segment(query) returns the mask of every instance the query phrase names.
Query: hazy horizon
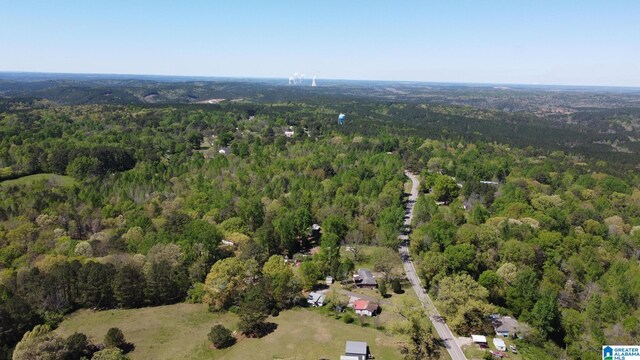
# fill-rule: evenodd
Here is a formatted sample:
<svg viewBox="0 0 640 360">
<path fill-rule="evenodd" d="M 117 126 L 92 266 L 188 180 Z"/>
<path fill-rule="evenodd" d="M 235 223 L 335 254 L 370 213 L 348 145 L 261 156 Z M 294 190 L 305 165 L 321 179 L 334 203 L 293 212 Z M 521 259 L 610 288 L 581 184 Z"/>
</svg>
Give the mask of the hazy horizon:
<svg viewBox="0 0 640 360">
<path fill-rule="evenodd" d="M 130 80 L 160 80 L 156 78 L 168 78 L 164 81 L 210 81 L 223 80 L 242 81 L 246 80 L 269 81 L 281 81 L 280 85 L 287 85 L 288 77 L 282 77 L 228 76 L 192 75 L 159 74 L 111 73 L 88 73 L 66 72 L 10 71 L 0 70 L 0 78 L 2 78 L 2 74 L 10 74 L 42 77 L 43 80 L 49 78 L 46 76 L 53 76 L 61 78 L 70 77 L 94 77 L 98 79 Z M 338 82 L 358 82 L 412 84 L 441 85 L 480 87 L 484 86 L 527 87 L 590 88 L 616 88 L 623 89 L 640 90 L 640 86 L 608 85 L 553 84 L 511 83 L 479 82 L 428 81 L 406 80 L 366 79 L 322 78 L 317 78 L 318 86 L 323 86 L 325 82 L 333 83 Z M 302 84 L 294 85 L 297 86 L 310 86 L 313 79 L 307 77 Z"/>
<path fill-rule="evenodd" d="M 196 1 L 186 5 L 165 1 L 117 1 L 104 3 L 65 1 L 46 3 L 28 0 L 4 4 L 0 17 L 0 35 L 3 39 L 0 71 L 15 72 L 246 78 L 287 78 L 296 73 L 328 79 L 442 83 L 583 86 L 640 87 L 640 24 L 635 18 L 640 11 L 640 3 L 627 0 L 606 2 L 586 1 L 536 1 L 512 2 L 504 1 L 437 3 L 410 1 L 394 4 L 381 1 L 327 2 L 320 3 L 283 1 L 265 3 L 253 0 L 230 3 Z"/>
</svg>

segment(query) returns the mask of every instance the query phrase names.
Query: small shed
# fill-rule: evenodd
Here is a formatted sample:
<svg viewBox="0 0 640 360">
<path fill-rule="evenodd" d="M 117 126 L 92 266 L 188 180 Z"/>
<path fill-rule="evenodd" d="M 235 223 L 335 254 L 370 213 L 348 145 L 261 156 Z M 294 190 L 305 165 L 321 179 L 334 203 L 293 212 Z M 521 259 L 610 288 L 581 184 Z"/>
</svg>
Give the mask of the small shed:
<svg viewBox="0 0 640 360">
<path fill-rule="evenodd" d="M 341 360 L 344 359 L 353 360 L 351 359 L 364 360 L 368 359 L 369 355 L 369 350 L 368 346 L 366 342 L 356 341 L 347 341 L 346 344 L 344 357 L 341 357 Z"/>
<path fill-rule="evenodd" d="M 231 153 L 231 149 L 228 147 L 221 147 L 218 151 L 218 153 L 223 155 L 227 155 Z"/>
<path fill-rule="evenodd" d="M 331 285 L 334 283 L 334 280 L 332 276 L 326 276 L 325 283 L 330 286 Z"/>
</svg>

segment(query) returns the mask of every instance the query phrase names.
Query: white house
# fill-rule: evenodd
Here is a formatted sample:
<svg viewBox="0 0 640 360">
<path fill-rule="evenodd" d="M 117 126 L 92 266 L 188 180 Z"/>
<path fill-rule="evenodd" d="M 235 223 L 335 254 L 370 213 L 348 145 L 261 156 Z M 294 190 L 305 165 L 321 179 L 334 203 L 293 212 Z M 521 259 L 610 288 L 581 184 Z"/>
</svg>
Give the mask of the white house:
<svg viewBox="0 0 640 360">
<path fill-rule="evenodd" d="M 374 302 L 362 299 L 354 301 L 353 307 L 357 315 L 366 316 L 375 316 L 379 308 L 378 304 Z"/>
</svg>

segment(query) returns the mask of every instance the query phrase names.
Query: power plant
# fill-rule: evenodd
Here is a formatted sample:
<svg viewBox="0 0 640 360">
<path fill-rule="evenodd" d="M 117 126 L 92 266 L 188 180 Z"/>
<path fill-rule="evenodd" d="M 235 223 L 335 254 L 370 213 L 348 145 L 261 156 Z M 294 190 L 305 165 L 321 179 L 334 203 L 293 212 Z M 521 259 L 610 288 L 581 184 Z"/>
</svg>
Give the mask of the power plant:
<svg viewBox="0 0 640 360">
<path fill-rule="evenodd" d="M 305 76 L 305 74 L 298 74 L 297 72 L 292 75 L 294 76 L 289 77 L 289 85 L 300 85 L 303 83 Z"/>
<path fill-rule="evenodd" d="M 291 85 L 303 85 L 304 83 L 305 78 L 306 74 L 300 74 L 296 72 L 291 76 L 288 79 L 288 84 Z M 311 85 L 313 87 L 317 87 L 317 81 L 316 83 L 317 76 L 314 76 L 312 80 Z"/>
</svg>

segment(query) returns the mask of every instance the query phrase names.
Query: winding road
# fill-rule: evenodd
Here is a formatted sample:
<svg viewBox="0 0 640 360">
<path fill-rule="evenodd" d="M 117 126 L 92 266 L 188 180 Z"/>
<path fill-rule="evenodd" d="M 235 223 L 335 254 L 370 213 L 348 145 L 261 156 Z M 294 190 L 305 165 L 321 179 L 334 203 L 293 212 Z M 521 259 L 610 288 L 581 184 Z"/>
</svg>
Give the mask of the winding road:
<svg viewBox="0 0 640 360">
<path fill-rule="evenodd" d="M 398 237 L 402 241 L 399 249 L 406 275 L 418 297 L 429 314 L 430 319 L 443 342 L 449 354 L 453 360 L 467 360 L 460 346 L 457 342 L 455 337 L 433 304 L 429 296 L 422 286 L 420 278 L 417 274 L 409 253 L 409 243 L 408 232 L 410 228 L 413 216 L 413 210 L 415 202 L 418 196 L 419 181 L 417 176 L 405 170 L 405 175 L 411 179 L 412 183 L 412 189 L 406 207 L 406 213 L 404 225 L 405 231 Z"/>
</svg>

